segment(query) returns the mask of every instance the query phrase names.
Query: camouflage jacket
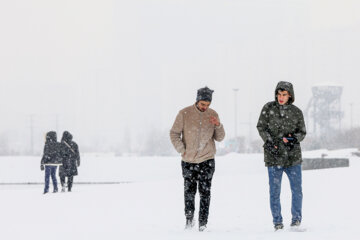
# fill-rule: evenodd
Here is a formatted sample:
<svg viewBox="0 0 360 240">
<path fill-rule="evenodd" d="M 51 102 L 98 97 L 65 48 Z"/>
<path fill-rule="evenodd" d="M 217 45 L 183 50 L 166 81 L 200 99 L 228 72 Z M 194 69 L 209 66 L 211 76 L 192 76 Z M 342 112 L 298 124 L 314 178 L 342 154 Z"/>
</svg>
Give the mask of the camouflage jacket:
<svg viewBox="0 0 360 240">
<path fill-rule="evenodd" d="M 293 89 L 291 83 L 280 82 L 277 87 L 275 93 L 275 101 L 270 102 L 265 105 L 262 110 L 257 124 L 257 128 L 260 135 L 264 142 L 264 160 L 266 166 L 281 166 L 285 167 L 292 166 L 302 163 L 302 157 L 300 143 L 305 137 L 306 133 L 306 129 L 303 114 L 301 110 L 293 104 L 295 98 Z M 291 94 L 292 98 L 290 98 L 288 103 L 284 105 L 280 105 L 277 100 L 276 93 L 281 88 L 286 90 Z M 290 134 L 294 140 L 291 144 L 284 143 L 282 139 Z M 276 152 L 272 151 L 271 146 L 277 146 Z"/>
</svg>

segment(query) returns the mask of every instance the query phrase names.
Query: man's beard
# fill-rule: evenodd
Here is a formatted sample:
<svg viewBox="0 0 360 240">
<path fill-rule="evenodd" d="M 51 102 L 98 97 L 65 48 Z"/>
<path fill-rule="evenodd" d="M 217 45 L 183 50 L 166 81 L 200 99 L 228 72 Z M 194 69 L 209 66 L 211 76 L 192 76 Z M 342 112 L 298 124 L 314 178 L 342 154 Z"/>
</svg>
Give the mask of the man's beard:
<svg viewBox="0 0 360 240">
<path fill-rule="evenodd" d="M 207 109 L 203 109 L 198 106 L 197 105 L 198 110 L 202 112 L 205 112 L 206 110 Z"/>
</svg>

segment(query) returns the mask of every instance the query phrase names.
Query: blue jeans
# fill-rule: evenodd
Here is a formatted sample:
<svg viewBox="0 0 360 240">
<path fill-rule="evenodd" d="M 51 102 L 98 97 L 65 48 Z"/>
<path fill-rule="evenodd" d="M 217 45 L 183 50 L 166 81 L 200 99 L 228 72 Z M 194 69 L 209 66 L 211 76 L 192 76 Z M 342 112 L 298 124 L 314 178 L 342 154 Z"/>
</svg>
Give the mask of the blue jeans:
<svg viewBox="0 0 360 240">
<path fill-rule="evenodd" d="M 48 192 L 49 190 L 49 181 L 50 175 L 53 183 L 53 189 L 57 191 L 58 190 L 57 183 L 56 174 L 57 166 L 45 166 L 45 187 L 44 192 Z"/>
<path fill-rule="evenodd" d="M 302 201 L 303 197 L 302 190 L 302 175 L 301 164 L 289 167 L 285 167 L 277 166 L 268 167 L 269 182 L 270 188 L 270 202 L 271 210 L 273 218 L 273 223 L 275 224 L 282 223 L 281 207 L 280 200 L 281 184 L 283 172 L 287 174 L 290 184 L 292 195 L 292 205 L 291 209 L 292 217 L 292 222 L 297 221 L 297 220 L 301 222 L 302 218 Z"/>
</svg>

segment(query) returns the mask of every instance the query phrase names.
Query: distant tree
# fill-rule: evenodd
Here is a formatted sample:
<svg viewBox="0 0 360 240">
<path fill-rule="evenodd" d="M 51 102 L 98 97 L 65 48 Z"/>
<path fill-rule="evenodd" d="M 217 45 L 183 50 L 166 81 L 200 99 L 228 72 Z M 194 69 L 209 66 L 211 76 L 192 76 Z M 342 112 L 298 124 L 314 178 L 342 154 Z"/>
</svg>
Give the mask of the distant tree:
<svg viewBox="0 0 360 240">
<path fill-rule="evenodd" d="M 243 137 L 239 137 L 235 138 L 229 138 L 224 141 L 224 145 L 223 143 L 217 150 L 217 154 L 219 155 L 222 155 L 233 152 L 240 153 L 244 153 L 246 150 L 245 142 L 245 138 Z"/>
<path fill-rule="evenodd" d="M 253 141 L 250 143 L 250 151 L 253 153 L 259 153 L 263 152 L 263 141 L 260 139 Z"/>
<path fill-rule="evenodd" d="M 9 155 L 11 151 L 9 148 L 8 142 L 8 138 L 6 134 L 0 134 L 0 155 Z"/>
<path fill-rule="evenodd" d="M 303 142 L 302 141 L 302 146 L 303 150 L 313 150 L 322 148 L 332 150 L 332 149 L 351 148 L 360 148 L 360 128 L 354 128 L 352 129 L 337 131 L 333 130 L 329 131 L 323 136 L 307 136 Z"/>
<path fill-rule="evenodd" d="M 167 156 L 176 155 L 176 153 L 171 143 L 169 135 L 169 130 L 164 130 L 152 129 L 146 136 L 145 140 L 141 149 L 141 155 L 150 156 Z"/>
</svg>

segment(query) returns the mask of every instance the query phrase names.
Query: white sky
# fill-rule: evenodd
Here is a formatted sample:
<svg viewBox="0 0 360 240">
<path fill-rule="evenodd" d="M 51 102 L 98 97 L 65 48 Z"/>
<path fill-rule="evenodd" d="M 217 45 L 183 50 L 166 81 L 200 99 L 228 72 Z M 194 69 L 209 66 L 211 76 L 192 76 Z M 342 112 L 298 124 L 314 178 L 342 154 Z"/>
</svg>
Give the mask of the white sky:
<svg viewBox="0 0 360 240">
<path fill-rule="evenodd" d="M 215 90 L 212 106 L 219 114 L 229 136 L 234 136 L 234 97 L 233 88 L 239 88 L 238 103 L 238 123 L 251 121 L 252 139 L 257 137 L 255 126 L 261 107 L 273 98 L 276 83 L 282 80 L 294 82 L 296 97 L 295 104 L 304 110 L 311 96 L 311 86 L 325 82 L 344 85 L 342 104 L 345 112 L 344 127 L 349 126 L 350 103 L 353 103 L 353 124 L 360 126 L 360 102 L 357 97 L 359 87 L 360 41 L 360 2 L 355 0 L 193 0 L 189 1 L 171 0 L 96 1 L 82 0 L 61 1 L 37 0 L 0 1 L 0 110 L 2 114 L 0 133 L 16 131 L 13 141 L 20 146 L 28 144 L 30 124 L 30 115 L 33 115 L 36 141 L 41 145 L 43 141 L 42 136 L 46 131 L 56 128 L 56 116 L 58 116 L 58 131 L 69 129 L 78 141 L 113 145 L 118 143 L 127 128 L 136 138 L 152 129 L 169 129 L 178 111 L 194 102 L 197 89 L 206 85 Z M 239 135 L 249 136 L 248 125 L 240 124 Z"/>
</svg>

